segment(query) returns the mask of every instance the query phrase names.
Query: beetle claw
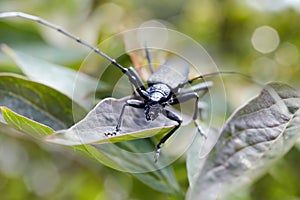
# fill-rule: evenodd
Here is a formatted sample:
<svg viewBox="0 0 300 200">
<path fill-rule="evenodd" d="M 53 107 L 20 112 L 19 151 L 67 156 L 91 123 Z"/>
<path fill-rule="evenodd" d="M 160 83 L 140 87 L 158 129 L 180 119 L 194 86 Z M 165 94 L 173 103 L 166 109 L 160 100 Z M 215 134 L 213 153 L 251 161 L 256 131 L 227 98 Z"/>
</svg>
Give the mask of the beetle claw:
<svg viewBox="0 0 300 200">
<path fill-rule="evenodd" d="M 207 138 L 207 136 L 206 135 L 201 127 L 202 126 L 197 126 L 197 129 L 201 136 L 204 137 L 205 141 Z"/>
<path fill-rule="evenodd" d="M 199 132 L 201 136 L 203 136 L 206 141 L 207 137 L 206 135 L 201 128 L 198 127 L 198 132 Z"/>
<path fill-rule="evenodd" d="M 154 162 L 157 163 L 160 153 L 160 149 L 156 149 L 154 153 L 155 153 L 154 156 Z"/>
<path fill-rule="evenodd" d="M 159 143 L 156 148 L 154 152 L 154 162 L 157 163 L 160 153 L 162 144 Z"/>
<path fill-rule="evenodd" d="M 197 120 L 194 121 L 196 128 L 197 126 L 197 129 L 200 134 L 200 135 L 204 137 L 204 139 L 207 139 L 207 137 L 204 131 Z"/>
<path fill-rule="evenodd" d="M 116 135 L 120 132 L 117 130 L 115 130 L 111 132 L 105 132 L 104 135 L 108 137 L 111 137 Z"/>
</svg>

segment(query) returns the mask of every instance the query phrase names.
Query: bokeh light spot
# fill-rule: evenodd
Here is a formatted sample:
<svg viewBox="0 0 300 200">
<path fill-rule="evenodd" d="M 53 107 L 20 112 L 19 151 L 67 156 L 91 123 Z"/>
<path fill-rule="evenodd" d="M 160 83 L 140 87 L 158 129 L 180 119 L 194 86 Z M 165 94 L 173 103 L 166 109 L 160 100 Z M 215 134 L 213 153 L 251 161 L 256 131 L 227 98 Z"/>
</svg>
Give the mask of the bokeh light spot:
<svg viewBox="0 0 300 200">
<path fill-rule="evenodd" d="M 251 38 L 251 42 L 255 50 L 256 50 L 262 53 L 269 53 L 274 51 L 278 46 L 280 42 L 280 39 L 277 31 L 273 28 L 269 26 L 262 26 L 257 28 L 256 28 Z"/>
<path fill-rule="evenodd" d="M 285 66 L 289 66 L 297 63 L 298 62 L 299 54 L 298 48 L 294 45 L 290 43 L 285 43 L 276 51 L 275 56 L 275 60 L 280 64 Z"/>
<path fill-rule="evenodd" d="M 274 60 L 267 57 L 260 57 L 253 62 L 251 70 L 251 76 L 256 80 L 264 82 L 275 81 L 278 75 L 278 66 Z"/>
</svg>

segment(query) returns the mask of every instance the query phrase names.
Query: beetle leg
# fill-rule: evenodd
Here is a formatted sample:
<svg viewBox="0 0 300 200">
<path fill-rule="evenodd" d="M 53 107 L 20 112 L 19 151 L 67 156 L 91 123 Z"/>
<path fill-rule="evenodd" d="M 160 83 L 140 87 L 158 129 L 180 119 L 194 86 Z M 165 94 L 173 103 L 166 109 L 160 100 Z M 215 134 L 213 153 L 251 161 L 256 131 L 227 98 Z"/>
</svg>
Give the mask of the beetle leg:
<svg viewBox="0 0 300 200">
<path fill-rule="evenodd" d="M 213 86 L 213 82 L 209 81 L 205 81 L 207 82 L 203 82 L 199 83 L 187 88 L 182 88 L 179 93 L 179 95 L 182 95 L 183 94 L 196 92 L 203 91 L 203 94 L 201 94 L 201 97 L 205 95 L 207 92 L 209 88 Z"/>
<path fill-rule="evenodd" d="M 206 102 L 198 101 L 198 105 L 199 115 L 200 120 L 206 120 L 207 118 L 207 110 L 208 106 Z"/>
<path fill-rule="evenodd" d="M 194 85 L 188 88 L 185 88 L 181 89 L 179 95 L 181 96 L 188 93 L 200 92 L 201 91 L 203 93 L 200 93 L 199 98 L 203 97 L 208 91 L 209 88 L 213 86 L 213 82 L 209 81 L 205 81 L 207 82 L 202 82 Z M 206 103 L 198 101 L 198 107 L 199 115 L 200 119 L 206 119 L 206 113 L 205 113 L 207 105 L 206 104 Z M 177 101 L 177 103 L 181 103 L 179 102 Z"/>
<path fill-rule="evenodd" d="M 118 121 L 114 131 L 113 132 L 105 133 L 105 136 L 113 136 L 117 134 L 118 133 L 119 133 L 123 118 L 123 117 L 125 110 L 126 107 L 129 106 L 136 108 L 144 108 L 145 106 L 144 102 L 139 100 L 131 99 L 129 101 L 128 99 L 124 105 L 123 105 Z"/>
<path fill-rule="evenodd" d="M 128 70 L 126 74 L 129 78 L 129 80 L 131 83 L 136 89 L 136 90 L 140 96 L 146 100 L 150 99 L 149 98 L 149 95 L 144 86 L 142 80 L 139 75 L 133 67 L 126 68 L 128 69 Z"/>
<path fill-rule="evenodd" d="M 204 137 L 206 138 L 206 136 L 202 128 L 199 123 L 198 119 L 199 103 L 199 97 L 197 93 L 187 93 L 175 98 L 170 102 L 170 105 L 178 104 L 178 103 L 187 101 L 193 99 L 195 99 L 194 110 L 193 119 L 194 123 L 197 128 L 199 133 Z"/>
<path fill-rule="evenodd" d="M 177 114 L 167 110 L 164 110 L 162 113 L 169 119 L 177 122 L 178 124 L 168 133 L 161 139 L 157 145 L 155 150 L 154 161 L 157 162 L 160 152 L 162 146 L 167 140 L 181 125 L 182 121 L 181 117 L 177 115 Z"/>
</svg>

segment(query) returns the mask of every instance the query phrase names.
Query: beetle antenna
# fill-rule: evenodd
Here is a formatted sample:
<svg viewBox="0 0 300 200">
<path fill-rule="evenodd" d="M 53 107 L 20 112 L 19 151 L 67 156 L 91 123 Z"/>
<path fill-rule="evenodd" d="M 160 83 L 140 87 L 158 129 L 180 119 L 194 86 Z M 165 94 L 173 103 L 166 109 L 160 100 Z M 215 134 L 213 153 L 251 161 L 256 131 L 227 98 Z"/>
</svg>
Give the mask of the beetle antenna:
<svg viewBox="0 0 300 200">
<path fill-rule="evenodd" d="M 146 56 L 148 63 L 151 74 L 152 73 L 153 75 L 154 71 L 151 57 L 149 50 L 147 46 L 147 44 L 143 45 L 145 46 L 145 50 Z"/>
<path fill-rule="evenodd" d="M 60 27 L 45 20 L 36 16 L 20 12 L 4 12 L 0 13 L 0 18 L 11 18 L 16 17 L 25 19 L 33 21 L 39 23 L 57 31 L 70 38 L 81 44 L 86 47 L 90 49 L 96 53 L 100 55 L 109 61 L 114 65 L 120 69 L 121 69 L 123 73 L 127 73 L 128 69 L 124 67 L 120 64 L 114 59 L 113 59 L 103 52 L 101 51 L 97 48 L 82 40 L 78 37 L 65 30 Z"/>
<path fill-rule="evenodd" d="M 243 77 L 260 86 L 264 86 L 265 85 L 261 83 L 256 80 L 255 80 L 250 76 L 242 73 L 230 71 L 223 71 L 219 72 L 215 72 L 207 74 L 197 76 L 187 81 L 186 84 L 190 84 L 195 81 L 199 79 L 203 79 L 205 78 L 217 76 L 224 75 L 238 75 Z"/>
</svg>

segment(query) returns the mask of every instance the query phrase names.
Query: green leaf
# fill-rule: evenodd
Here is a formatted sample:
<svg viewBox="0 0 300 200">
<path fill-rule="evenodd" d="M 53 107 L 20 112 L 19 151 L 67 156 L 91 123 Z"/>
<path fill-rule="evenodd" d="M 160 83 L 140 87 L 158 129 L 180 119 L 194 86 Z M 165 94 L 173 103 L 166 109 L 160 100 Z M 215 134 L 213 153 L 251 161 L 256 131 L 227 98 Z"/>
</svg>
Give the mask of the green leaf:
<svg viewBox="0 0 300 200">
<path fill-rule="evenodd" d="M 7 107 L 18 114 L 42 124 L 43 124 L 55 130 L 58 130 L 67 128 L 74 124 L 74 120 L 75 121 L 82 118 L 86 112 L 82 107 L 71 101 L 68 97 L 53 89 L 47 86 L 34 82 L 25 79 L 20 76 L 5 74 L 0 74 L 0 106 L 4 106 Z"/>
<path fill-rule="evenodd" d="M 8 125 L 28 135 L 38 139 L 44 139 L 44 136 L 54 133 L 51 128 L 56 129 L 66 128 L 73 123 L 73 114 L 83 116 L 84 110 L 79 106 L 73 103 L 73 110 L 71 100 L 67 97 L 56 91 L 44 85 L 30 81 L 20 77 L 1 74 L 0 77 L 0 102 L 2 114 L 4 119 Z M 149 140 L 139 140 L 130 142 L 114 144 L 90 145 L 79 145 L 74 148 L 81 151 L 86 156 L 115 169 L 132 173 L 140 180 L 151 187 L 162 192 L 175 194 L 179 194 L 179 187 L 174 176 L 172 169 L 169 167 L 165 168 L 167 159 L 162 155 L 159 163 L 154 163 L 153 156 L 154 143 Z M 85 123 L 94 123 L 93 125 L 101 127 L 107 120 L 103 119 L 98 121 L 84 122 Z M 125 100 L 114 100 L 110 99 L 103 102 L 110 103 L 116 101 L 120 108 Z M 110 107 L 106 103 L 102 109 L 116 108 L 113 103 Z M 137 123 L 136 128 L 141 127 Z M 114 117 L 117 118 L 118 111 Z M 99 115 L 96 112 L 94 117 Z M 94 110 L 100 111 L 96 107 Z"/>
<path fill-rule="evenodd" d="M 84 153 L 84 156 L 87 156 L 99 162 L 121 171 L 131 172 L 134 176 L 147 185 L 154 189 L 165 193 L 174 194 L 179 194 L 179 187 L 177 183 L 172 170 L 170 166 L 159 170 L 156 170 L 162 165 L 156 165 L 153 161 L 153 156 L 152 152 L 154 144 L 149 140 L 141 140 L 133 143 L 123 143 L 122 145 L 113 147 L 108 145 L 108 146 L 98 146 L 86 145 L 78 146 L 74 147 L 79 151 Z M 1 107 L 2 114 L 5 120 L 9 126 L 14 128 L 24 133 L 37 139 L 43 140 L 44 137 L 53 133 L 54 131 L 50 128 L 42 124 L 38 123 L 16 113 L 5 107 Z M 121 148 L 125 146 L 127 150 L 129 149 L 133 151 L 140 152 L 145 152 L 146 149 L 150 151 L 151 153 L 147 155 L 140 155 L 138 159 L 131 156 L 125 155 L 120 158 L 120 152 L 125 150 Z M 155 169 L 154 171 L 147 171 L 151 169 L 144 167 L 150 164 L 152 168 L 151 170 Z M 140 173 L 135 173 L 134 174 L 133 170 Z M 131 171 L 129 171 L 129 168 L 125 168 L 129 166 Z M 162 155 L 161 159 L 165 159 Z M 139 172 L 143 171 L 144 173 Z"/>
<path fill-rule="evenodd" d="M 209 200 L 224 197 L 235 191 L 239 188 L 248 184 L 263 174 L 273 163 L 284 155 L 296 142 L 300 135 L 300 114 L 299 110 L 300 104 L 300 94 L 286 84 L 276 83 L 271 83 L 266 86 L 258 96 L 234 113 L 221 130 L 221 138 L 215 147 L 213 152 L 204 166 L 202 171 L 199 171 L 193 183 L 190 187 L 187 197 L 188 200 L 201 199 Z"/>
<path fill-rule="evenodd" d="M 216 143 L 220 135 L 218 134 L 220 134 L 216 129 L 210 128 L 206 128 L 205 131 L 207 137 L 206 139 L 200 135 L 201 134 L 196 133 L 192 143 L 189 148 L 187 152 L 186 166 L 190 185 L 192 185 L 197 177 L 197 174 L 201 171 L 204 164 L 207 158 L 208 153 L 209 154 Z"/>
<path fill-rule="evenodd" d="M 61 66 L 47 62 L 44 60 L 33 57 L 17 51 L 13 50 L 6 46 L 2 46 L 2 50 L 12 58 L 18 65 L 23 72 L 25 74 L 32 80 L 46 85 L 51 87 L 61 92 L 74 100 L 86 108 L 90 108 L 93 102 L 88 98 L 89 94 L 96 90 L 98 84 L 98 80 L 81 72 L 77 71 Z M 101 87 L 107 88 L 108 86 L 101 82 Z"/>
<path fill-rule="evenodd" d="M 173 170 L 169 163 L 167 158 L 163 155 L 161 155 L 158 163 L 154 163 L 154 156 L 153 149 L 155 145 L 150 139 L 140 139 L 138 140 L 117 143 L 105 144 L 84 145 L 80 146 L 74 146 L 79 150 L 89 157 L 105 165 L 115 169 L 123 172 L 130 173 L 141 181 L 145 184 L 154 189 L 164 193 L 175 194 L 180 195 L 180 189 L 173 172 Z"/>
<path fill-rule="evenodd" d="M 111 133 L 114 131 L 121 112 L 122 107 L 128 98 L 127 96 L 126 98 L 120 99 L 108 98 L 101 101 L 94 109 L 90 111 L 86 117 L 67 130 L 58 131 L 46 139 L 50 142 L 66 145 L 78 145 L 94 143 L 105 143 L 125 141 L 150 137 L 157 134 L 163 134 L 169 131 L 175 124 L 177 123 L 168 119 L 162 115 L 153 121 L 147 121 L 145 118 L 143 109 L 138 109 L 131 107 L 126 107 L 122 122 L 121 131 L 117 134 L 113 136 L 106 136 L 106 133 Z"/>
<path fill-rule="evenodd" d="M 44 138 L 47 135 L 53 134 L 54 130 L 42 124 L 29 119 L 25 117 L 14 112 L 6 107 L 1 107 L 0 110 L 1 108 L 2 115 L 5 120 L 9 126 L 14 128 L 35 138 L 40 139 Z"/>
<path fill-rule="evenodd" d="M 143 110 L 129 107 L 126 108 L 120 133 L 115 136 L 107 137 L 105 133 L 114 131 L 123 105 L 128 98 L 120 99 L 107 98 L 102 101 L 82 120 L 67 130 L 63 131 L 59 131 L 52 135 L 47 137 L 47 141 L 59 144 L 75 146 L 86 155 L 109 167 L 122 171 L 131 173 L 143 182 L 153 188 L 162 192 L 169 193 L 179 193 L 179 188 L 171 168 L 167 167 L 170 163 L 167 158 L 161 155 L 158 163 L 154 163 L 154 152 L 155 144 L 150 140 L 140 138 L 150 137 L 156 134 L 165 134 L 175 123 L 162 116 L 155 120 L 150 122 L 146 121 Z M 119 142 L 117 143 L 110 143 L 112 142 Z"/>
</svg>

